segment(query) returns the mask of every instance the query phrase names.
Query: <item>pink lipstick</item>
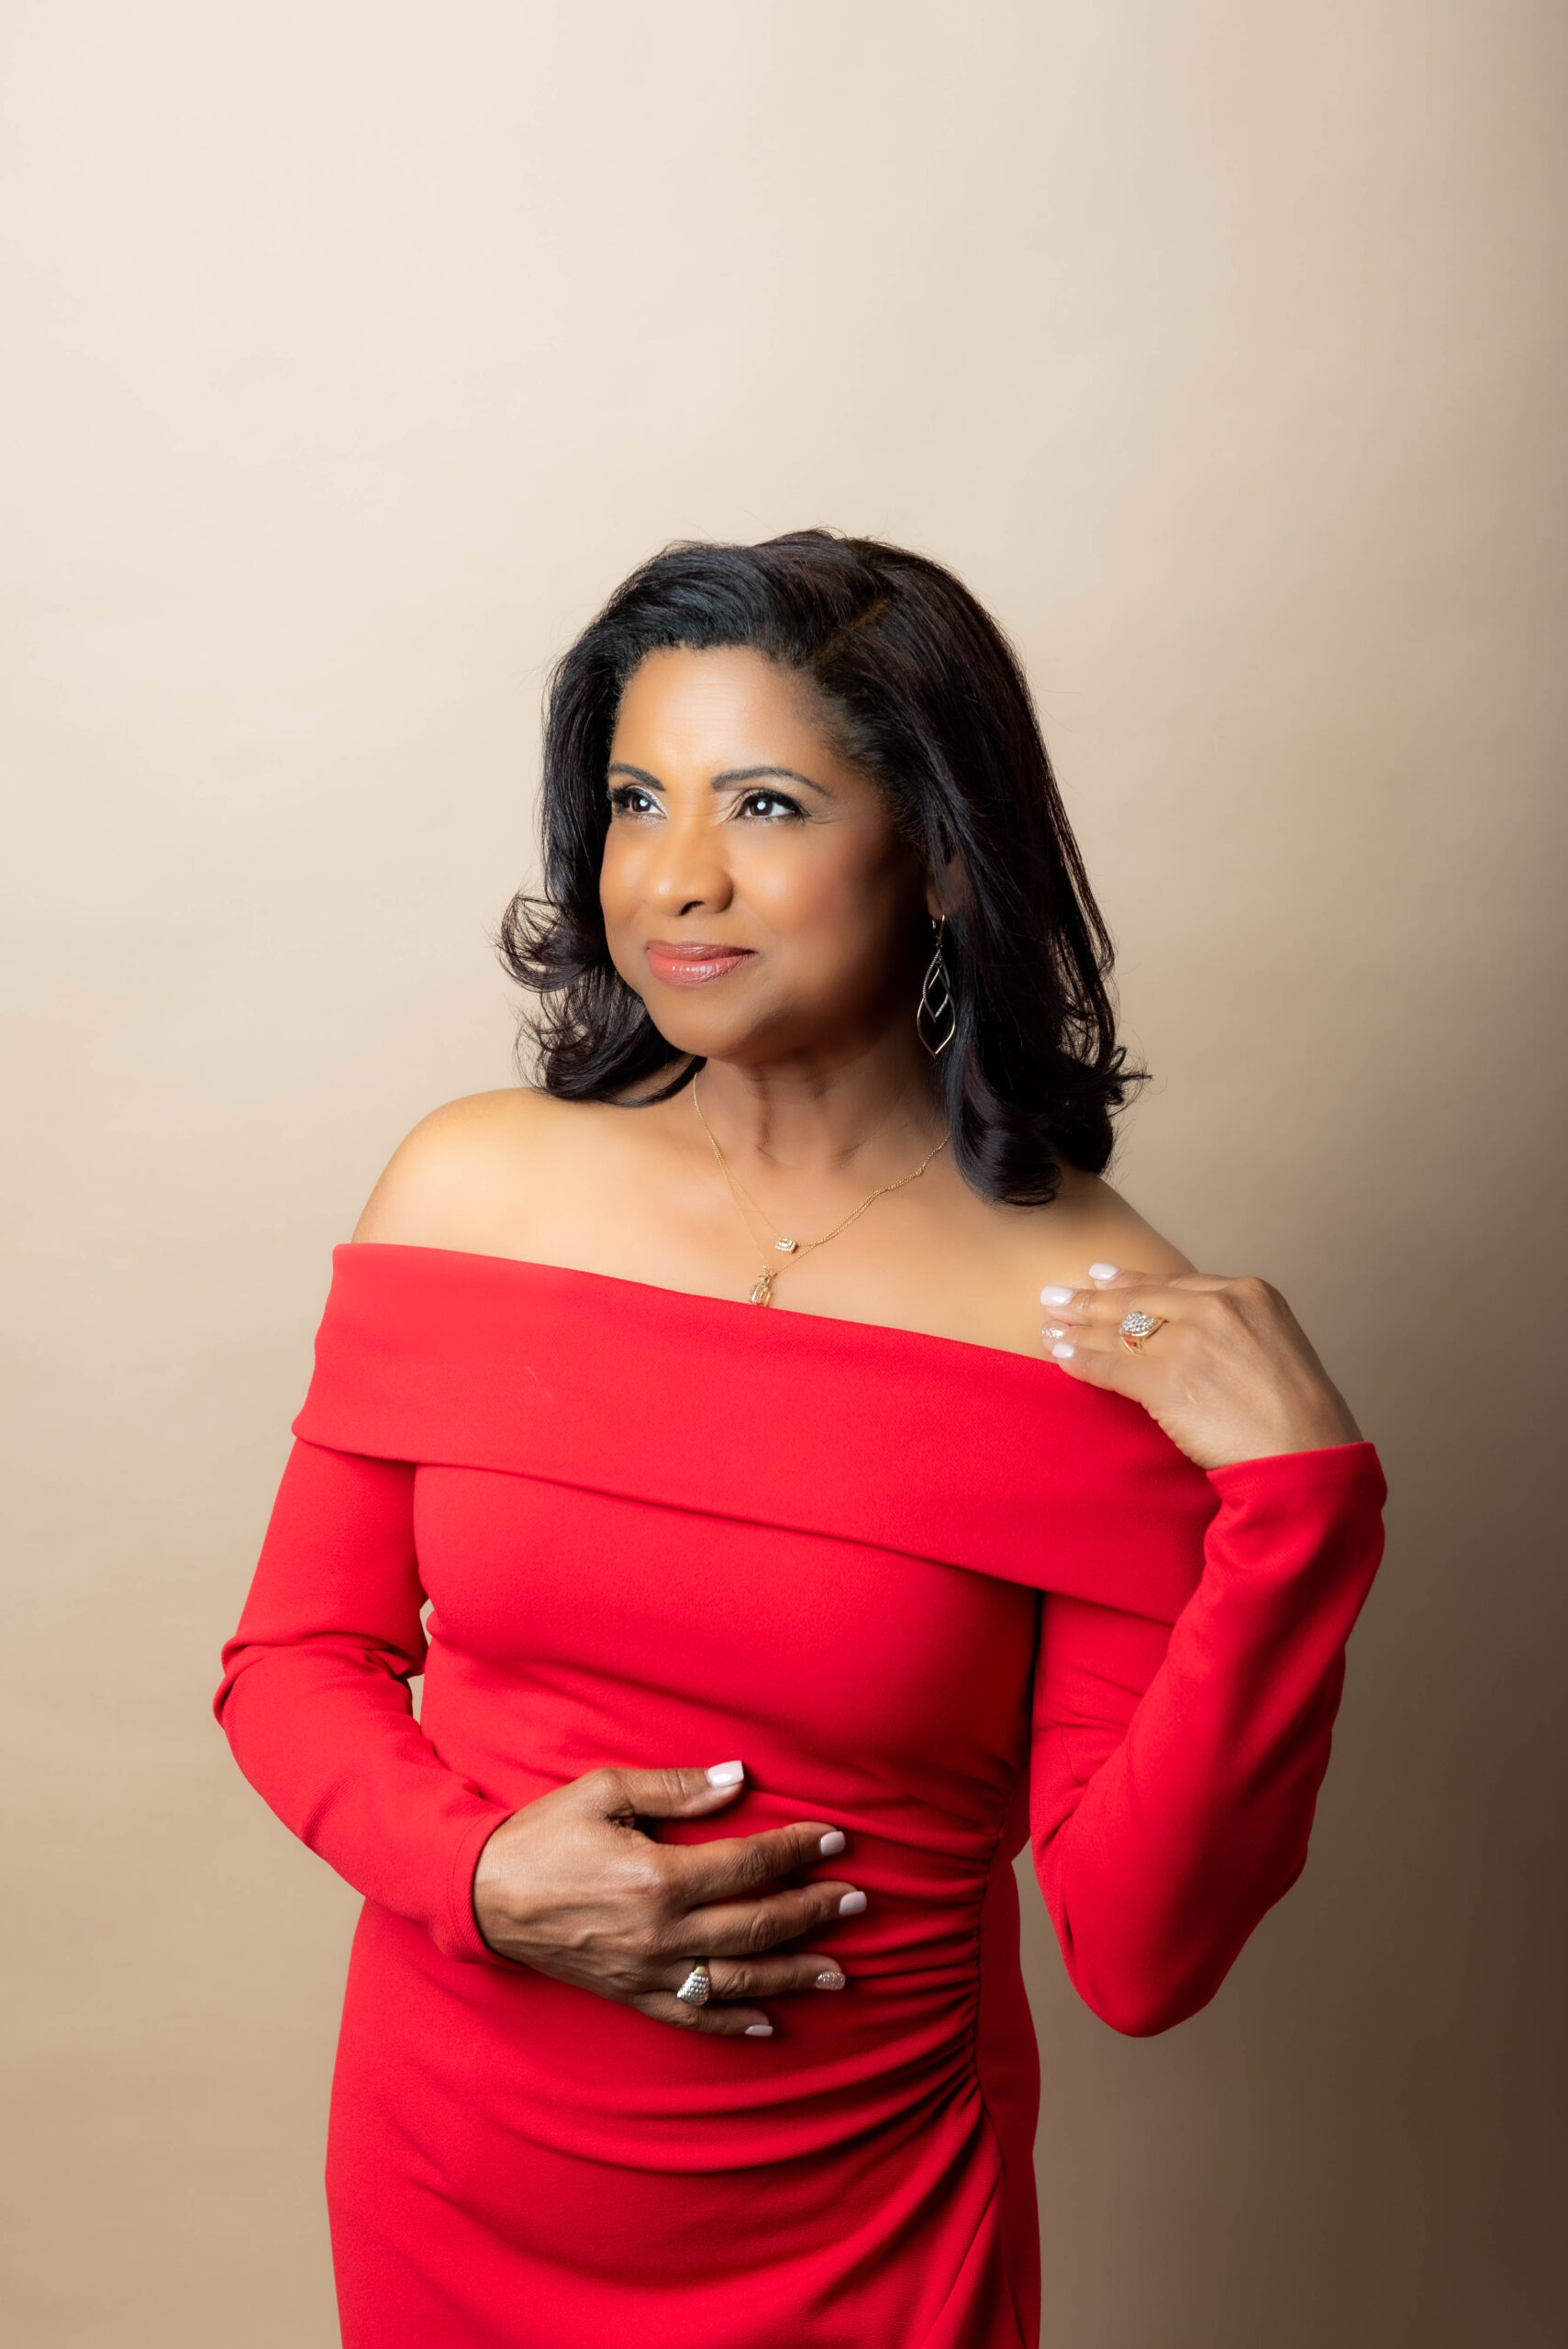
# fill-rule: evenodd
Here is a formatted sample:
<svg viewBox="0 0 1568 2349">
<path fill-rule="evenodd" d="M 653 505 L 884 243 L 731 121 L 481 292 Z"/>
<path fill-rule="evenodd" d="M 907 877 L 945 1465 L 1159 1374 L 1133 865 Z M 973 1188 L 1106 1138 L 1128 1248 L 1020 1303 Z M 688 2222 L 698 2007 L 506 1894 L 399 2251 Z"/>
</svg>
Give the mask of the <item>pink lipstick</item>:
<svg viewBox="0 0 1568 2349">
<path fill-rule="evenodd" d="M 665 984 L 677 986 L 698 986 L 730 974 L 755 957 L 754 951 L 709 941 L 678 942 L 654 939 L 645 943 L 645 955 L 653 976 Z"/>
</svg>

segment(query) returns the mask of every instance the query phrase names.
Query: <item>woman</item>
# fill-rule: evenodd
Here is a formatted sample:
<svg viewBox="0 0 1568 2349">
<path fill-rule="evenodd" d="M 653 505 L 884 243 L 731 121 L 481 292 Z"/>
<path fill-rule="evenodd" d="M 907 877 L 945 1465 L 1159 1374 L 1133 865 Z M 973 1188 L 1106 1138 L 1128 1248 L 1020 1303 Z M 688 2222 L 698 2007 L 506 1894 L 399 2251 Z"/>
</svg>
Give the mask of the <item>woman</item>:
<svg viewBox="0 0 1568 2349">
<path fill-rule="evenodd" d="M 357 2349 L 1016 2349 L 1037 2339 L 1036 2054 L 1020 1978 L 1013 1859 L 1027 1839 L 1077 1988 L 1115 2029 L 1155 2033 L 1198 2009 L 1302 1866 L 1351 1626 L 1379 1558 L 1380 1467 L 1284 1303 L 1265 1283 L 1198 1274 L 1102 1179 L 1127 1073 L 1106 994 L 1109 954 L 1017 665 L 997 629 L 950 573 L 896 548 L 806 531 L 755 547 L 677 547 L 632 577 L 562 662 L 551 686 L 543 783 L 547 899 L 511 907 L 503 948 L 539 1000 L 539 1083 L 438 1110 L 397 1151 L 336 1265 L 312 1384 L 218 1704 L 240 1765 L 284 1820 L 362 1891 L 335 2081 L 328 2169 L 344 2338 Z"/>
</svg>

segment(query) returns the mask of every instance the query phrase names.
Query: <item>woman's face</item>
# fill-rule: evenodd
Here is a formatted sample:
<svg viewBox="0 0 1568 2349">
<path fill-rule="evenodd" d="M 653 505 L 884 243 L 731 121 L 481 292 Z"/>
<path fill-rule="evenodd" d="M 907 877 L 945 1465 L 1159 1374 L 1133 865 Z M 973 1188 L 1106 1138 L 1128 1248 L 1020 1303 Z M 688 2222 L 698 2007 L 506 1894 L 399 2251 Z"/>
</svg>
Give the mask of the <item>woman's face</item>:
<svg viewBox="0 0 1568 2349">
<path fill-rule="evenodd" d="M 625 690 L 615 730 L 607 782 L 611 812 L 601 872 L 601 897 L 610 953 L 619 974 L 644 1001 L 659 1031 L 677 1049 L 711 1059 L 752 1062 L 867 1041 L 902 1014 L 912 1024 L 920 971 L 929 952 L 926 874 L 917 852 L 896 833 L 875 784 L 840 759 L 807 683 L 750 649 L 662 651 L 646 657 Z"/>
</svg>

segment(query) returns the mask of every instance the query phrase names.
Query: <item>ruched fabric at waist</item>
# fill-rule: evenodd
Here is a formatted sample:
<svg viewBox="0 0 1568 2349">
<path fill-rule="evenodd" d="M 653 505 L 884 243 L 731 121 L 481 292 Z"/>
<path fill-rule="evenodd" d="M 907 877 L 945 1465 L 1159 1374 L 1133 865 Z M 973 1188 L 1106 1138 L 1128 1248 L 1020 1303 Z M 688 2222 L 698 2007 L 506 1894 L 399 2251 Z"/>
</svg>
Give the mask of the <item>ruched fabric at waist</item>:
<svg viewBox="0 0 1568 2349">
<path fill-rule="evenodd" d="M 507 2131 L 541 2147 L 588 2160 L 695 2171 L 724 2169 L 827 2152 L 873 2130 L 887 2139 L 929 2127 L 935 2114 L 972 2100 L 979 1948 L 969 1905 L 962 1928 L 900 1965 L 895 1949 L 863 1949 L 841 1960 L 851 1979 L 843 1992 L 797 1992 L 769 2003 L 776 2035 L 762 2041 L 687 2032 L 519 1965 L 462 1963 L 442 1956 L 420 1927 L 367 1902 L 355 1939 L 348 1994 L 349 2012 L 373 2013 L 384 2057 L 417 2077 L 433 2101 L 462 2103 L 467 2081 L 482 2077 L 492 2110 Z M 883 1918 L 884 1935 L 891 1939 L 898 1920 Z"/>
</svg>

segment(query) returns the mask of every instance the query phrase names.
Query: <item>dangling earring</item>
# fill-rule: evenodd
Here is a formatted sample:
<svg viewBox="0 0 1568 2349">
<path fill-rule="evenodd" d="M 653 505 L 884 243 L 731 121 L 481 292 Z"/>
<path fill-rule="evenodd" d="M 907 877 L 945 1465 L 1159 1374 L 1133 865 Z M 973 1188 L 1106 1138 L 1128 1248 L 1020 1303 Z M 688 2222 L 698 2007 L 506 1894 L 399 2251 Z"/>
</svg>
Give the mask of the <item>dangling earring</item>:
<svg viewBox="0 0 1568 2349">
<path fill-rule="evenodd" d="M 931 1057 L 940 1057 L 951 1041 L 956 1030 L 956 1008 L 941 948 L 946 917 L 935 917 L 935 948 L 925 975 L 916 1018 L 917 1031 Z"/>
</svg>

